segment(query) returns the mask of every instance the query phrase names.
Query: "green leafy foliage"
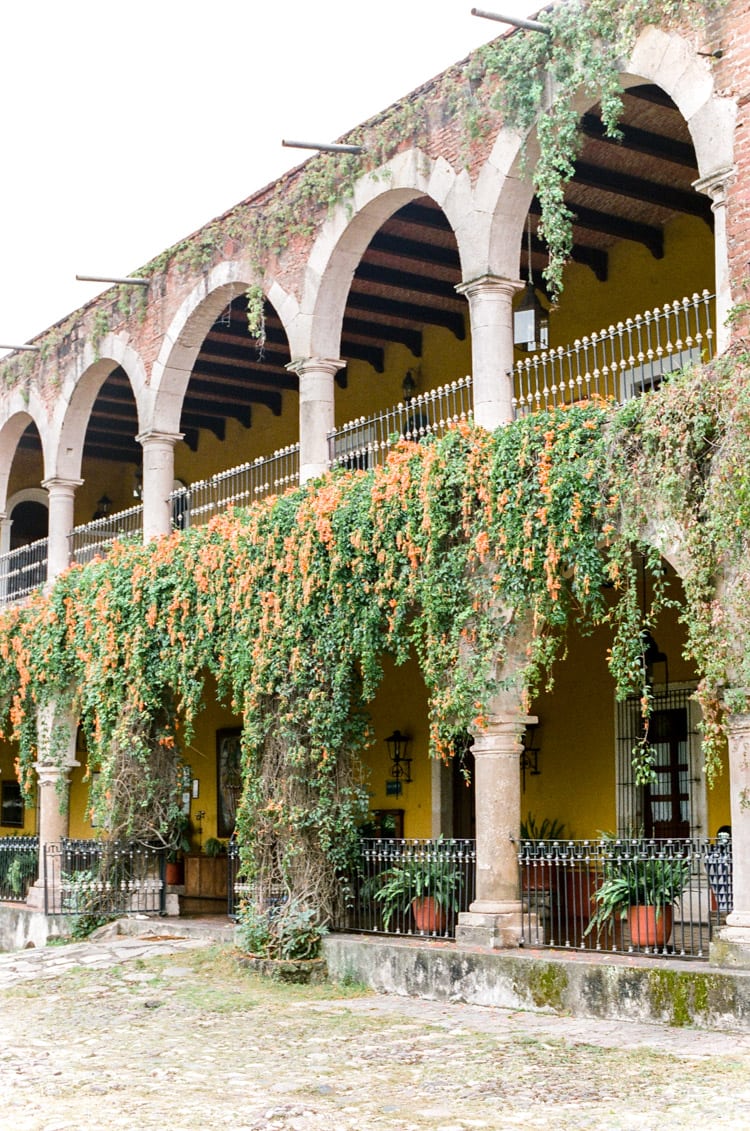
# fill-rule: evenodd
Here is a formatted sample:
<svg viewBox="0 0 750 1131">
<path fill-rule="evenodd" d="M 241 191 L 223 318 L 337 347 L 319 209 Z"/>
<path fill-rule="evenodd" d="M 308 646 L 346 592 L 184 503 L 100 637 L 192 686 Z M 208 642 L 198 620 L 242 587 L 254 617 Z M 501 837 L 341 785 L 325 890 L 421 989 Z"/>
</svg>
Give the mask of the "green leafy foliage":
<svg viewBox="0 0 750 1131">
<path fill-rule="evenodd" d="M 356 828 L 366 817 L 368 797 L 360 756 L 371 740 L 366 708 L 379 688 L 383 656 L 417 656 L 429 692 L 431 753 L 449 759 L 456 733 L 480 731 L 510 675 L 527 705 L 550 680 L 551 663 L 564 649 L 569 627 L 612 626 L 610 665 L 618 695 L 640 692 L 646 721 L 650 707 L 644 652 L 646 632 L 670 597 L 656 547 L 666 538 L 680 559 L 689 654 L 699 669 L 710 770 L 718 764 L 727 684 L 733 689 L 732 709 L 743 708 L 736 689 L 750 686 L 750 658 L 745 649 L 750 623 L 750 368 L 743 354 L 666 382 L 661 390 L 615 411 L 594 403 L 530 416 L 492 433 L 462 425 L 435 442 L 403 443 L 374 471 L 338 471 L 302 488 L 145 545 L 115 543 L 105 559 L 61 575 L 50 592 L 0 616 L 0 725 L 19 746 L 19 777 L 26 788 L 33 781 L 38 711 L 53 702 L 71 702 L 86 735 L 89 763 L 101 768 L 94 807 L 101 825 L 120 835 L 167 840 L 175 816 L 178 749 L 190 736 L 208 672 L 243 720 L 243 793 L 237 815 L 242 864 L 248 879 L 283 887 L 326 920 L 338 895 L 337 877 L 356 853 Z M 642 557 L 653 594 L 644 616 L 637 591 Z"/>
</svg>

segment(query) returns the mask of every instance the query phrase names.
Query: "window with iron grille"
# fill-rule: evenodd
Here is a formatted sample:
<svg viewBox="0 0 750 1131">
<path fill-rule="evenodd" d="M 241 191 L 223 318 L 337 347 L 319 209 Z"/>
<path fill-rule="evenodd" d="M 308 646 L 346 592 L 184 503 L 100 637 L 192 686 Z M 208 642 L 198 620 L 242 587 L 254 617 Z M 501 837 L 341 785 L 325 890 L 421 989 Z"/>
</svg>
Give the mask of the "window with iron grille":
<svg viewBox="0 0 750 1131">
<path fill-rule="evenodd" d="M 678 685 L 654 689 L 649 741 L 655 752 L 653 784 L 637 786 L 632 763 L 633 749 L 643 733 L 639 696 L 633 696 L 617 704 L 616 731 L 617 832 L 621 836 L 645 836 L 649 838 L 685 838 L 707 834 L 705 785 L 698 727 L 700 713 L 693 696 L 693 685 Z"/>
</svg>

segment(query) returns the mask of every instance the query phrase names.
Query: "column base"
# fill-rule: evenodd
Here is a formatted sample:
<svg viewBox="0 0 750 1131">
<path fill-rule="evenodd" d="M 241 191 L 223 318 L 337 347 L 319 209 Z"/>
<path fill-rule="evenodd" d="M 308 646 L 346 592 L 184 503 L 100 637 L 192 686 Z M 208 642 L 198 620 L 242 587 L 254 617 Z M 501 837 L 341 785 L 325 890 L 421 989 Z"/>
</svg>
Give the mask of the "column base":
<svg viewBox="0 0 750 1131">
<path fill-rule="evenodd" d="M 45 911 L 45 886 L 43 880 L 37 879 L 28 891 L 26 901 L 26 906 L 32 910 L 37 911 Z"/>
<path fill-rule="evenodd" d="M 750 969 L 750 925 L 745 926 L 724 926 L 711 941 L 709 955 L 712 964 L 722 967 L 728 967 L 740 969 Z"/>
<path fill-rule="evenodd" d="M 472 904 L 473 910 L 459 913 L 455 936 L 457 944 L 467 946 L 478 946 L 489 949 L 518 948 L 522 937 L 522 907 L 521 903 L 495 904 L 482 902 Z"/>
</svg>

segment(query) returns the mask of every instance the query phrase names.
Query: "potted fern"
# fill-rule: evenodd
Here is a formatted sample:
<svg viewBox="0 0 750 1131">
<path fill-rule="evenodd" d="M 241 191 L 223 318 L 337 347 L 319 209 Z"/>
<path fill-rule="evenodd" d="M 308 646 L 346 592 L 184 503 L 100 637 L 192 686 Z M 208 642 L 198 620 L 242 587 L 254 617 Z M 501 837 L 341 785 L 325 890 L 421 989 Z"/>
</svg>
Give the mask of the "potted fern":
<svg viewBox="0 0 750 1131">
<path fill-rule="evenodd" d="M 671 934 L 673 919 L 673 905 L 680 898 L 688 883 L 690 875 L 690 862 L 679 857 L 632 855 L 626 852 L 605 862 L 603 880 L 592 896 L 596 908 L 585 931 L 585 936 L 596 928 L 598 936 L 603 929 L 612 925 L 619 919 L 628 921 L 631 942 L 636 947 L 663 947 Z"/>
<path fill-rule="evenodd" d="M 416 929 L 422 933 L 435 934 L 445 933 L 449 914 L 457 910 L 463 878 L 458 867 L 441 849 L 441 841 L 427 847 L 408 851 L 379 877 L 376 889 L 373 893 L 374 900 L 382 904 L 384 929 L 388 931 L 394 918 L 411 913 Z"/>
</svg>

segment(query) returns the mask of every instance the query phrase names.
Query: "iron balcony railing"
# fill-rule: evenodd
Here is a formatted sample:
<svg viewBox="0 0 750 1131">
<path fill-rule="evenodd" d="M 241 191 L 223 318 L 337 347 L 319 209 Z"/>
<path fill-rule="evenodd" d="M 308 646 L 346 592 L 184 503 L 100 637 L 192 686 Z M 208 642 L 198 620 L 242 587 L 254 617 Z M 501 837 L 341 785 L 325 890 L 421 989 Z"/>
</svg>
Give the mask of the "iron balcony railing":
<svg viewBox="0 0 750 1131">
<path fill-rule="evenodd" d="M 596 398 L 622 403 L 658 386 L 665 375 L 692 363 L 709 360 L 713 355 L 715 344 L 712 316 L 714 296 L 705 290 L 608 327 L 564 346 L 531 355 L 515 365 L 513 371 L 513 405 L 517 416 L 548 410 Z"/>
<path fill-rule="evenodd" d="M 48 539 L 44 538 L 0 555 L 0 604 L 8 604 L 28 596 L 35 590 L 45 584 L 47 575 Z"/>
<path fill-rule="evenodd" d="M 412 840 L 376 839 L 366 838 L 361 841 L 358 861 L 342 882 L 343 908 L 335 927 L 340 930 L 384 934 L 444 938 L 454 938 L 458 913 L 467 910 L 475 895 L 476 871 L 476 841 L 463 839 Z"/>
<path fill-rule="evenodd" d="M 715 841 L 619 839 L 552 841 L 521 841 L 519 852 L 520 886 L 523 909 L 522 945 L 680 958 L 708 958 L 710 938 L 732 908 L 732 860 L 730 839 L 721 837 Z M 601 893 L 613 882 L 620 882 L 623 899 L 611 917 L 597 923 L 594 916 L 602 906 Z M 649 897 L 657 908 L 648 916 L 644 908 Z"/>
<path fill-rule="evenodd" d="M 38 879 L 39 843 L 37 836 L 8 836 L 0 838 L 0 901 L 22 903 L 26 901 L 29 888 Z"/>
<path fill-rule="evenodd" d="M 129 538 L 138 537 L 142 534 L 143 514 L 142 504 L 138 504 L 119 512 L 96 519 L 88 523 L 75 527 L 69 537 L 70 558 L 72 562 L 81 565 L 89 564 L 96 556 L 104 557 L 113 542 Z"/>
<path fill-rule="evenodd" d="M 402 403 L 367 417 L 360 417 L 331 432 L 329 436 L 329 463 L 332 468 L 367 469 L 384 462 L 389 449 L 401 439 L 420 441 L 426 437 L 443 435 L 449 427 L 469 418 L 473 409 L 471 393 L 472 379 L 468 376 L 414 397 L 407 403 Z"/>
<path fill-rule="evenodd" d="M 106 918 L 135 913 L 165 914 L 166 904 L 165 865 L 165 849 L 140 845 L 96 840 L 66 839 L 46 845 L 44 850 L 43 869 L 46 912 L 78 917 Z"/>
<path fill-rule="evenodd" d="M 209 478 L 173 492 L 171 496 L 173 523 L 176 529 L 184 529 L 188 527 L 207 523 L 212 516 L 226 510 L 231 506 L 242 507 L 280 493 L 299 483 L 299 443 L 276 450 L 270 457 L 263 457 L 219 473 Z"/>
</svg>

